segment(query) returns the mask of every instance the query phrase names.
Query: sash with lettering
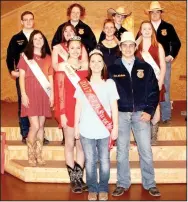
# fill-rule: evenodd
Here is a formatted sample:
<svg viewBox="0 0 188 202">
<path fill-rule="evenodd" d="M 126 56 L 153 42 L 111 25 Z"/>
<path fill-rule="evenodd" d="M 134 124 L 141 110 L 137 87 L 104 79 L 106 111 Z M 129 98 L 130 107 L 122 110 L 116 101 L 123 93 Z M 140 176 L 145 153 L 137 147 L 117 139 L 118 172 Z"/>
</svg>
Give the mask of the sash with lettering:
<svg viewBox="0 0 188 202">
<path fill-rule="evenodd" d="M 24 53 L 22 55 L 26 63 L 27 63 L 31 70 L 34 75 L 39 82 L 42 87 L 48 96 L 49 98 L 51 94 L 51 89 L 50 84 L 46 77 L 37 63 L 34 59 L 30 60 L 28 60 L 28 59 Z"/>
<path fill-rule="evenodd" d="M 84 93 L 89 102 L 91 106 L 94 110 L 96 113 L 98 117 L 102 122 L 104 125 L 108 130 L 111 134 L 111 132 L 113 128 L 113 124 L 111 119 L 105 110 L 97 96 L 91 86 L 87 80 L 88 79 L 84 79 L 80 81 L 79 80 L 79 85 Z M 111 139 L 111 137 L 110 135 L 108 146 L 109 150 L 113 148 L 114 142 L 115 141 Z"/>
<path fill-rule="evenodd" d="M 147 51 L 142 51 L 141 54 L 145 62 L 146 62 L 151 65 L 153 69 L 157 79 L 158 81 L 160 77 L 160 69 L 156 62 L 154 60 L 150 53 Z"/>
<path fill-rule="evenodd" d="M 67 61 L 68 57 L 68 53 L 67 52 L 65 49 L 65 47 L 64 47 L 60 44 L 57 45 L 53 47 L 57 50 L 59 56 L 64 60 L 62 61 Z"/>
</svg>

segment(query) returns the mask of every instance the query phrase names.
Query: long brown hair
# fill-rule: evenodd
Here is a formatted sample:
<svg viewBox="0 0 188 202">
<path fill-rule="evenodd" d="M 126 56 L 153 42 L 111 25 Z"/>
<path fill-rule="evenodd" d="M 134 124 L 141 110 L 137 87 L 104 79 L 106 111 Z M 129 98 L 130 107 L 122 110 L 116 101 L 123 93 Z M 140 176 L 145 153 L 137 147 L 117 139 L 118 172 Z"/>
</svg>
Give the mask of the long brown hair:
<svg viewBox="0 0 188 202">
<path fill-rule="evenodd" d="M 156 38 L 155 30 L 151 22 L 147 20 L 146 20 L 142 22 L 139 29 L 138 36 L 139 38 L 142 34 L 141 31 L 143 23 L 144 24 L 150 24 L 152 29 L 151 41 L 151 45 L 157 47 L 158 47 L 158 42 Z M 143 48 L 143 40 L 142 40 L 138 47 L 137 51 L 142 52 Z"/>
<path fill-rule="evenodd" d="M 74 26 L 68 22 L 63 26 L 62 31 L 62 43 L 66 43 L 67 42 L 64 36 L 64 33 L 67 27 L 68 27 L 69 25 L 74 32 L 76 36 L 76 30 Z"/>
<path fill-rule="evenodd" d="M 104 61 L 104 58 L 101 54 L 97 53 L 93 53 L 95 54 L 91 54 L 89 57 L 89 63 L 90 63 L 91 58 L 93 55 L 97 55 L 101 56 L 101 57 L 103 60 L 104 66 L 101 72 L 101 78 L 106 81 L 108 77 L 107 67 Z M 88 76 L 87 77 L 88 81 L 90 81 L 92 74 L 92 69 L 91 71 L 90 65 L 89 65 L 88 72 Z"/>
<path fill-rule="evenodd" d="M 25 54 L 29 60 L 32 59 L 33 59 L 34 53 L 34 49 L 33 40 L 35 35 L 37 34 L 41 34 L 44 41 L 44 44 L 41 49 L 41 58 L 45 58 L 47 53 L 47 45 L 49 44 L 45 44 L 48 42 L 45 39 L 45 37 L 41 31 L 39 30 L 34 30 L 31 34 L 29 40 L 29 41 L 24 51 Z"/>
</svg>

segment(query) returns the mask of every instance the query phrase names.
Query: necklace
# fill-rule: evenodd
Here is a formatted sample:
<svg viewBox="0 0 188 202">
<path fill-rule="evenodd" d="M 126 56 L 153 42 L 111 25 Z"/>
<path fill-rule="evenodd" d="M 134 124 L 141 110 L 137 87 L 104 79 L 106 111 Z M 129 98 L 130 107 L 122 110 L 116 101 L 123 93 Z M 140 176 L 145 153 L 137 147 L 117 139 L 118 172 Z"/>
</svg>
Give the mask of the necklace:
<svg viewBox="0 0 188 202">
<path fill-rule="evenodd" d="M 79 68 L 74 68 L 73 65 L 70 65 L 73 70 L 76 71 L 81 69 L 81 66 L 77 67 Z"/>
</svg>

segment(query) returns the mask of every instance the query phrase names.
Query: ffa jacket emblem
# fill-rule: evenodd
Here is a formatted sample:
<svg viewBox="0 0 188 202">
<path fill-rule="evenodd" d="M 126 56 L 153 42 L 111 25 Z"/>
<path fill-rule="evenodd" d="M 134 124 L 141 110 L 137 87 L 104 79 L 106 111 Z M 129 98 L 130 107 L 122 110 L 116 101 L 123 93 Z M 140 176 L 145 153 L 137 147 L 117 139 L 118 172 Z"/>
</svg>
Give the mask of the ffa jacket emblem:
<svg viewBox="0 0 188 202">
<path fill-rule="evenodd" d="M 84 29 L 79 29 L 79 31 L 78 31 L 80 35 L 84 34 Z"/>
<path fill-rule="evenodd" d="M 113 75 L 113 77 L 125 77 L 127 75 L 123 74 L 119 74 L 117 75 Z"/>
<path fill-rule="evenodd" d="M 143 78 L 144 76 L 144 70 L 140 69 L 139 70 L 138 68 L 137 73 L 138 78 Z"/>
<path fill-rule="evenodd" d="M 162 29 L 161 32 L 162 35 L 165 36 L 167 35 L 167 30 L 166 29 Z"/>
</svg>

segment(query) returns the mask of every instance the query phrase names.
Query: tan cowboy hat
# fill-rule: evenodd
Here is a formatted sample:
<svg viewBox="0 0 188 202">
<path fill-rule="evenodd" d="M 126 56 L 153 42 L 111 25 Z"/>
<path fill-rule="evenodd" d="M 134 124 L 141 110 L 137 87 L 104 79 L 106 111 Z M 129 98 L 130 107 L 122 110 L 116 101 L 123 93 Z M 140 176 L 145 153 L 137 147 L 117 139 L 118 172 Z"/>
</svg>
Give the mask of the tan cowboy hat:
<svg viewBox="0 0 188 202">
<path fill-rule="evenodd" d="M 132 12 L 127 12 L 129 11 L 126 12 L 124 7 L 118 7 L 115 11 L 113 8 L 109 8 L 107 11 L 107 13 L 111 15 L 116 14 L 122 15 L 127 17 L 131 15 Z"/>
<path fill-rule="evenodd" d="M 136 44 L 135 38 L 133 33 L 131 32 L 126 31 L 121 35 L 121 39 L 120 44 L 125 42 L 128 41 L 134 42 Z"/>
<path fill-rule="evenodd" d="M 159 2 L 157 1 L 152 1 L 150 5 L 150 8 L 146 10 L 145 9 L 146 13 L 148 13 L 152 11 L 157 11 L 160 10 L 161 11 L 165 8 L 161 7 L 161 6 Z"/>
</svg>

